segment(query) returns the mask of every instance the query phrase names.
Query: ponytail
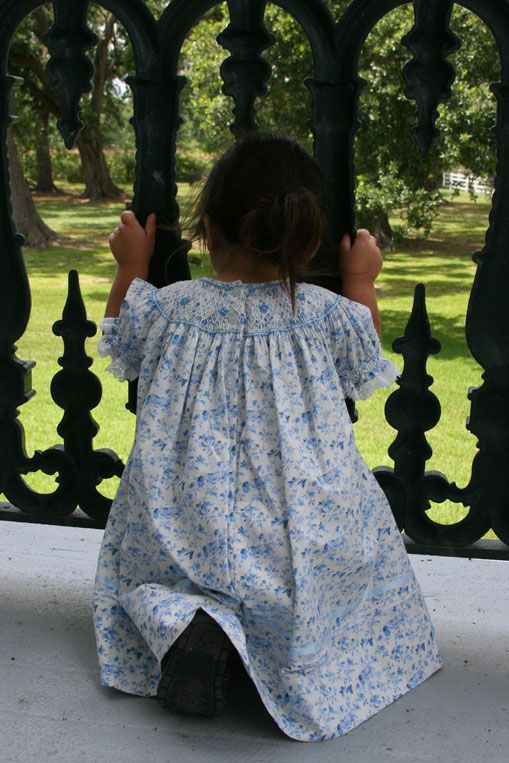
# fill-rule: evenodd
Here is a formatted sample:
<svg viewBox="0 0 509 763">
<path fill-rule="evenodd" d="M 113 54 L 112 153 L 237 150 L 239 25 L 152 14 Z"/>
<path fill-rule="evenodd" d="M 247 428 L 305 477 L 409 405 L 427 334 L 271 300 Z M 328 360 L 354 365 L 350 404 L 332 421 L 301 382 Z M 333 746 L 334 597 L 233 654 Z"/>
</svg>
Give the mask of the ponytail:
<svg viewBox="0 0 509 763">
<path fill-rule="evenodd" d="M 294 187 L 277 194 L 270 194 L 262 196 L 251 210 L 241 220 L 239 235 L 239 243 L 243 250 L 263 259 L 277 267 L 279 276 L 289 290 L 293 309 L 295 311 L 295 293 L 297 279 L 305 275 L 308 264 L 320 246 L 324 231 L 324 217 L 322 207 L 315 193 L 304 187 Z"/>
</svg>

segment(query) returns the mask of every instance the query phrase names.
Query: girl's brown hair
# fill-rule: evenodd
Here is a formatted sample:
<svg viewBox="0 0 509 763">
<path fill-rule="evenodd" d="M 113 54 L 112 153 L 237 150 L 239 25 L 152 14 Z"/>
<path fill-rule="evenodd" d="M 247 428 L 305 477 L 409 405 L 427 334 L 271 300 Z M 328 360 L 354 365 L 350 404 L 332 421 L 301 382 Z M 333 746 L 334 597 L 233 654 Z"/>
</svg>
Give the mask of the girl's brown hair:
<svg viewBox="0 0 509 763">
<path fill-rule="evenodd" d="M 203 217 L 206 213 L 216 225 L 227 243 L 237 247 L 248 256 L 261 259 L 277 268 L 279 278 L 289 289 L 294 310 L 296 281 L 308 275 L 308 264 L 319 248 L 324 234 L 324 185 L 320 168 L 307 150 L 298 142 L 287 137 L 266 133 L 253 133 L 237 142 L 217 161 L 204 185 L 196 204 L 193 217 L 196 221 L 194 235 L 205 239 Z"/>
</svg>

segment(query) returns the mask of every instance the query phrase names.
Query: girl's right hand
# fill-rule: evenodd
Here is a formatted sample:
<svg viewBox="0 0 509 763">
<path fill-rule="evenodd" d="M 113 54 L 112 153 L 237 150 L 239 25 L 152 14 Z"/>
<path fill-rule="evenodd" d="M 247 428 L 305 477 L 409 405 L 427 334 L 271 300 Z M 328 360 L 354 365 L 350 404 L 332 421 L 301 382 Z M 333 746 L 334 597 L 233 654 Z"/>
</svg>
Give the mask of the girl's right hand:
<svg viewBox="0 0 509 763">
<path fill-rule="evenodd" d="M 352 245 L 350 236 L 346 233 L 340 244 L 339 263 L 339 269 L 343 280 L 347 279 L 349 280 L 364 281 L 373 283 L 378 275 L 382 268 L 383 262 L 380 249 L 374 236 L 373 237 L 367 229 L 360 229 L 357 233 L 354 244 Z"/>
<path fill-rule="evenodd" d="M 108 238 L 110 248 L 120 269 L 132 271 L 139 271 L 146 274 L 140 277 L 146 278 L 148 271 L 148 266 L 154 250 L 156 231 L 156 213 L 150 213 L 147 218 L 145 227 L 142 227 L 131 210 L 124 210 L 120 217 L 120 222 Z"/>
</svg>

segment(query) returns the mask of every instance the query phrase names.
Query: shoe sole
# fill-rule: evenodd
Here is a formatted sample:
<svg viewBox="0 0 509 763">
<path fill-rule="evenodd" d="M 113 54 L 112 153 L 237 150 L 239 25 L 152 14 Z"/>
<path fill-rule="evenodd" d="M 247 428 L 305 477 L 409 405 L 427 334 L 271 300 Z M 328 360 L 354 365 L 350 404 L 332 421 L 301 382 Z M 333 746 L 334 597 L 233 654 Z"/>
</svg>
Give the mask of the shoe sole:
<svg viewBox="0 0 509 763">
<path fill-rule="evenodd" d="M 182 713 L 210 716 L 224 707 L 224 681 L 226 664 L 231 647 L 231 643 L 221 627 L 204 611 L 199 610 L 190 624 L 179 637 L 169 651 L 168 659 L 163 669 L 156 696 L 161 707 Z"/>
</svg>

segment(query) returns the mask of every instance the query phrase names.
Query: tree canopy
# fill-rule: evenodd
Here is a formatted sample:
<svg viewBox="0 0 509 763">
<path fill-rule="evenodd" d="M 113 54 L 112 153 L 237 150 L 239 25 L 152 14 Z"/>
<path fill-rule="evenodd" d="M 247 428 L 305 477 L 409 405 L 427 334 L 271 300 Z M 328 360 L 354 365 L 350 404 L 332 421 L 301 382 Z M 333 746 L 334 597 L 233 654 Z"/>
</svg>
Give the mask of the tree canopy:
<svg viewBox="0 0 509 763">
<path fill-rule="evenodd" d="M 460 167 L 473 174 L 493 179 L 496 161 L 493 128 L 495 121 L 495 100 L 489 84 L 499 79 L 500 62 L 493 38 L 482 22 L 462 6 L 454 6 L 452 26 L 464 43 L 451 59 L 457 71 L 451 98 L 441 106 L 438 126 L 441 132 L 428 160 L 420 158 L 411 129 L 416 120 L 416 106 L 403 95 L 402 70 L 410 55 L 400 42 L 414 22 L 410 3 L 388 14 L 370 33 L 361 56 L 360 73 L 366 84 L 360 100 L 360 127 L 356 139 L 357 196 L 361 223 L 384 217 L 396 209 L 402 209 L 406 226 L 430 228 L 439 203 L 442 172 Z M 101 7 L 91 4 L 90 25 L 101 40 L 95 54 L 96 74 L 92 93 L 82 97 L 82 117 L 87 125 L 80 143 L 90 142 L 87 160 L 87 145 L 79 145 L 81 167 L 74 163 L 74 176 L 86 183 L 85 195 L 94 196 L 87 166 L 106 151 L 113 177 L 120 183 L 131 180 L 134 166 L 134 133 L 128 122 L 132 109 L 130 93 L 122 79 L 133 70 L 132 51 L 120 22 Z M 192 172 L 231 143 L 232 101 L 221 93 L 220 63 L 229 55 L 215 40 L 228 23 L 226 2 L 214 7 L 191 31 L 180 55 L 180 72 L 189 80 L 180 97 L 183 122 L 178 138 L 179 168 L 183 176 Z M 260 128 L 287 132 L 311 147 L 310 94 L 303 81 L 312 75 L 312 62 L 307 40 L 299 24 L 277 6 L 269 2 L 265 21 L 277 42 L 263 54 L 273 67 L 268 96 L 257 102 Z M 16 143 L 24 148 L 21 158 L 27 177 L 37 186 L 36 145 L 41 142 L 40 124 L 47 124 L 48 146 L 60 172 L 69 174 L 55 126 L 56 99 L 45 83 L 44 66 L 47 55 L 41 41 L 50 10 L 44 6 L 31 13 L 19 29 L 10 52 L 10 72 L 25 77 L 25 85 L 17 95 L 17 109 L 21 119 L 15 130 Z M 107 176 L 107 162 L 105 157 L 100 194 L 115 195 L 115 183 Z M 329 5 L 335 18 L 339 18 L 349 0 L 330 0 Z M 162 0 L 147 3 L 157 17 L 167 4 Z"/>
<path fill-rule="evenodd" d="M 411 5 L 393 11 L 381 20 L 368 37 L 360 61 L 360 75 L 366 84 L 360 100 L 360 127 L 356 139 L 356 157 L 358 204 L 361 222 L 369 224 L 373 217 L 403 207 L 405 223 L 410 227 L 424 227 L 429 229 L 441 199 L 439 191 L 443 171 L 460 167 L 473 174 L 492 179 L 495 173 L 496 155 L 492 128 L 495 123 L 495 101 L 489 83 L 499 80 L 499 59 L 491 33 L 474 14 L 455 5 L 452 26 L 464 44 L 453 58 L 456 76 L 451 98 L 441 106 L 438 126 L 441 132 L 429 158 L 423 160 L 416 149 L 412 128 L 416 120 L 416 106 L 404 96 L 402 71 L 411 54 L 401 45 L 401 38 L 411 29 L 413 18 Z M 219 66 L 225 54 L 214 40 L 227 23 L 226 12 L 215 10 L 194 28 L 182 51 L 182 72 L 191 79 L 183 94 L 183 115 L 185 120 L 180 137 L 181 145 L 196 143 L 209 152 L 221 152 L 232 139 L 226 125 L 231 119 L 231 103 L 220 91 Z M 273 67 L 268 96 L 259 103 L 258 120 L 263 129 L 286 131 L 311 146 L 312 138 L 308 120 L 310 116 L 310 95 L 303 81 L 312 74 L 311 56 L 305 35 L 297 22 L 273 5 L 267 8 L 266 22 L 277 43 L 264 53 Z M 328 3 L 337 19 L 348 3 L 344 0 Z"/>
</svg>

